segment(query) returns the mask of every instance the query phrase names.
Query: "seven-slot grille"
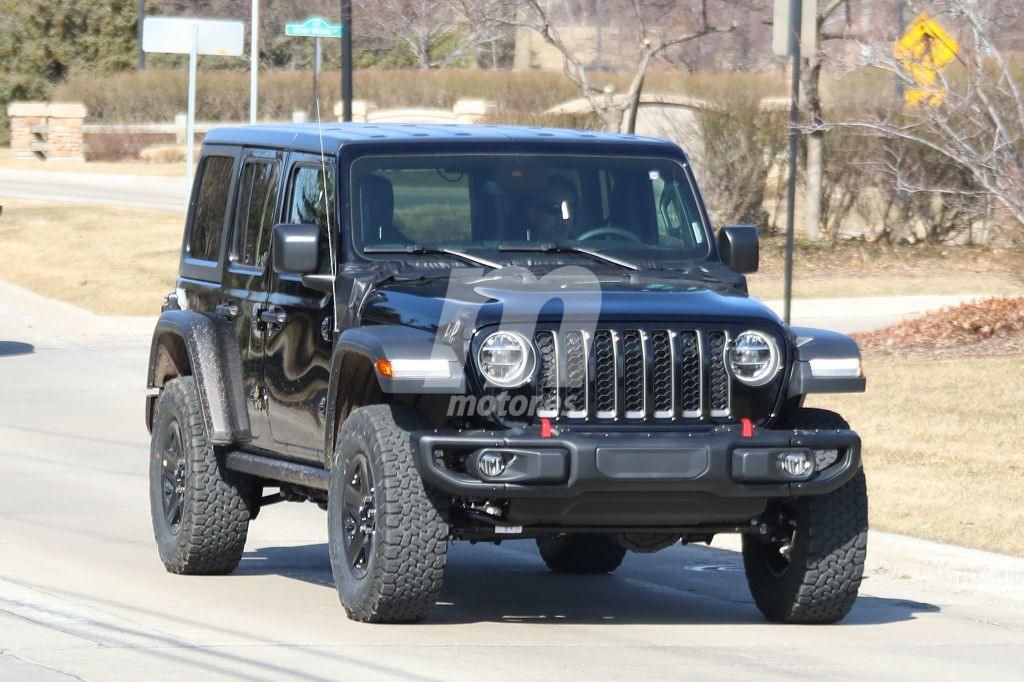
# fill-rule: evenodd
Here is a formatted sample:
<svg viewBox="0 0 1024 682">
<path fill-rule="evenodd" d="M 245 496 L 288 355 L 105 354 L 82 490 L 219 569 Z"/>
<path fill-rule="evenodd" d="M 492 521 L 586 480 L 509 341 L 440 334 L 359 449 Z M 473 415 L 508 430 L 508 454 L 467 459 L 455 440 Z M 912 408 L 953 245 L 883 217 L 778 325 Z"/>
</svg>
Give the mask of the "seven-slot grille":
<svg viewBox="0 0 1024 682">
<path fill-rule="evenodd" d="M 591 333 L 575 330 L 562 331 L 544 330 L 536 332 L 534 339 L 538 353 L 537 416 L 551 418 L 641 421 L 697 420 L 703 417 L 727 418 L 730 413 L 730 379 L 725 365 L 724 352 L 729 339 L 727 332 L 720 330 L 654 329 L 597 329 Z"/>
</svg>

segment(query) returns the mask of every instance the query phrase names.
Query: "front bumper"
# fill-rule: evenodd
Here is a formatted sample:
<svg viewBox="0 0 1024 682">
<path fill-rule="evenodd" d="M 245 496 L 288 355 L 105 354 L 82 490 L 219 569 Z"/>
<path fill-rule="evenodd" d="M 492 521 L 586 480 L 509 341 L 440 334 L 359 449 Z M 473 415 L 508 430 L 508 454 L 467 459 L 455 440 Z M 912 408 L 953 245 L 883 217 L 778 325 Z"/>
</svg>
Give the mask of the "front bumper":
<svg viewBox="0 0 1024 682">
<path fill-rule="evenodd" d="M 738 426 L 719 426 L 710 430 L 639 433 L 601 433 L 566 431 L 543 439 L 537 431 L 471 431 L 439 430 L 412 434 L 420 474 L 431 485 L 453 496 L 475 499 L 555 499 L 597 494 L 606 499 L 621 493 L 624 499 L 646 494 L 694 493 L 717 498 L 782 498 L 830 493 L 851 479 L 861 466 L 861 438 L 851 430 L 798 431 L 757 429 L 751 437 L 743 437 Z M 742 453 L 793 450 L 838 450 L 835 462 L 804 480 L 753 482 Z M 480 474 L 477 467 L 453 466 L 453 462 L 470 462 L 485 450 L 520 453 L 521 463 L 494 478 Z"/>
</svg>

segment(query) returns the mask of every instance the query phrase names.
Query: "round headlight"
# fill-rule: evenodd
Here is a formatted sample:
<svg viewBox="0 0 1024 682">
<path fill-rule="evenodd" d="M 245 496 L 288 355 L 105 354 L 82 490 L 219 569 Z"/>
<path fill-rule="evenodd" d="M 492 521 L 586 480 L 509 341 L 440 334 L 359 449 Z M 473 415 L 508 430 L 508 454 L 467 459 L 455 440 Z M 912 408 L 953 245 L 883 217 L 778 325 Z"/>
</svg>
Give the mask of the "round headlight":
<svg viewBox="0 0 1024 682">
<path fill-rule="evenodd" d="M 734 377 L 743 383 L 752 386 L 761 386 L 771 381 L 779 370 L 780 360 L 778 348 L 774 340 L 767 334 L 756 331 L 745 331 L 737 336 L 727 352 L 727 360 L 730 371 Z"/>
<path fill-rule="evenodd" d="M 502 388 L 514 388 L 522 385 L 530 379 L 534 368 L 534 355 L 531 343 L 520 333 L 508 331 L 499 331 L 493 333 L 484 340 L 478 351 L 477 358 L 480 371 L 489 383 Z"/>
</svg>

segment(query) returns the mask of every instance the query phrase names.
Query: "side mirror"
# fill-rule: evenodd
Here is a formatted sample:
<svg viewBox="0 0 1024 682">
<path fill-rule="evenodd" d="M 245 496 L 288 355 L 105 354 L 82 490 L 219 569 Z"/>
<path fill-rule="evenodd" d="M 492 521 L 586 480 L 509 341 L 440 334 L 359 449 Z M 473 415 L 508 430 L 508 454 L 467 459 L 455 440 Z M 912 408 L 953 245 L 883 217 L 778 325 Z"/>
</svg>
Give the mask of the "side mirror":
<svg viewBox="0 0 1024 682">
<path fill-rule="evenodd" d="M 717 236 L 719 249 L 722 260 L 729 268 L 740 274 L 755 273 L 759 268 L 759 244 L 758 227 L 751 225 L 743 225 L 741 226 L 727 226 L 720 229 Z"/>
<path fill-rule="evenodd" d="M 272 269 L 279 274 L 305 275 L 318 272 L 320 249 L 319 250 L 320 228 L 313 224 L 278 224 L 273 227 L 272 240 Z"/>
</svg>

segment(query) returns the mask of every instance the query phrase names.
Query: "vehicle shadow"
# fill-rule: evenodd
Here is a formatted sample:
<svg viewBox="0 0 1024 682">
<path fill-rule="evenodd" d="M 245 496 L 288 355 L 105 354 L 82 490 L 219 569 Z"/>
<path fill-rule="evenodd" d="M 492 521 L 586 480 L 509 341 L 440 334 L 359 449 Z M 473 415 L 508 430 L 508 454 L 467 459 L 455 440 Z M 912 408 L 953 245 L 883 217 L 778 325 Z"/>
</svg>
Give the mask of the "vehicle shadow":
<svg viewBox="0 0 1024 682">
<path fill-rule="evenodd" d="M 10 356 L 25 355 L 34 353 L 35 349 L 33 345 L 26 343 L 14 341 L 6 341 L 0 340 L 0 357 Z"/>
<path fill-rule="evenodd" d="M 510 549 L 507 544 L 501 547 L 455 545 L 450 553 L 443 593 L 426 622 L 437 624 L 462 624 L 486 622 L 533 622 L 589 624 L 754 624 L 766 622 L 751 600 L 737 553 L 713 548 L 674 548 L 653 556 L 629 556 L 616 574 L 596 576 L 559 575 L 548 572 L 530 544 L 519 542 L 519 549 Z M 334 595 L 334 587 L 326 543 L 292 547 L 265 547 L 246 553 L 235 575 L 278 575 L 325 587 Z M 919 614 L 939 612 L 939 607 L 934 604 L 864 595 L 859 598 L 851 614 L 841 623 L 847 626 L 891 623 L 912 620 Z"/>
</svg>

